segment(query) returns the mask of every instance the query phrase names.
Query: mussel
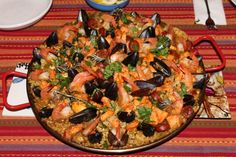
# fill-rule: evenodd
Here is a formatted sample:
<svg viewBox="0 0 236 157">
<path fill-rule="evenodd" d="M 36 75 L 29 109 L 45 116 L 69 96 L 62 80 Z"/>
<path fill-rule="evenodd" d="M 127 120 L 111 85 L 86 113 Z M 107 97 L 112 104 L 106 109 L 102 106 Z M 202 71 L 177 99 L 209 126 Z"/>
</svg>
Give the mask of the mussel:
<svg viewBox="0 0 236 157">
<path fill-rule="evenodd" d="M 151 38 L 156 36 L 155 33 L 155 29 L 151 26 L 148 27 L 142 31 L 140 35 L 139 34 L 139 38 Z"/>
<path fill-rule="evenodd" d="M 97 115 L 97 109 L 92 107 L 88 107 L 90 108 L 87 108 L 77 113 L 76 113 L 69 118 L 69 121 L 74 124 L 82 123 L 83 122 L 87 122 L 96 117 Z"/>
<path fill-rule="evenodd" d="M 171 76 L 171 69 L 164 63 L 165 62 L 155 57 L 154 60 L 155 61 L 150 62 L 150 64 L 156 71 L 160 71 L 161 72 L 166 76 L 168 77 Z"/>
<path fill-rule="evenodd" d="M 72 56 L 73 63 L 74 62 L 79 63 L 84 59 L 84 55 L 83 54 L 79 52 L 75 52 Z"/>
<path fill-rule="evenodd" d="M 159 23 L 160 25 L 161 21 L 160 14 L 156 13 L 152 15 L 151 19 L 152 19 L 154 23 L 153 25 L 154 29 Z"/>
<path fill-rule="evenodd" d="M 92 100 L 98 103 L 101 103 L 101 100 L 104 94 L 103 93 L 100 89 L 95 89 L 92 94 L 91 97 Z"/>
<path fill-rule="evenodd" d="M 67 74 L 68 72 L 68 76 L 71 82 L 72 80 L 73 82 L 74 77 L 78 74 L 78 71 L 76 69 L 72 68 L 70 69 L 68 69 Z"/>
<path fill-rule="evenodd" d="M 36 47 L 37 48 L 34 48 L 32 52 L 33 54 L 33 61 L 36 62 L 41 65 L 41 59 L 42 57 L 40 53 L 40 49 Z"/>
<path fill-rule="evenodd" d="M 46 107 L 42 108 L 39 112 L 39 117 L 43 118 L 47 118 L 51 116 L 53 109 L 54 108 L 49 108 Z"/>
<path fill-rule="evenodd" d="M 156 73 L 155 77 L 152 78 L 146 81 L 147 82 L 153 84 L 157 87 L 161 86 L 162 85 L 163 85 L 165 78 L 162 74 L 158 75 Z"/>
<path fill-rule="evenodd" d="M 58 37 L 56 32 L 52 32 L 48 37 L 45 42 L 47 43 L 45 44 L 49 47 L 52 47 L 50 46 L 54 45 L 58 43 Z"/>
<path fill-rule="evenodd" d="M 117 43 L 115 47 L 112 49 L 111 54 L 113 54 L 117 52 L 118 51 L 124 51 L 122 52 L 127 53 L 127 48 L 126 44 L 121 43 Z"/>
<path fill-rule="evenodd" d="M 184 106 L 191 105 L 192 107 L 195 103 L 195 100 L 193 95 L 187 94 L 185 94 L 183 99 L 184 103 Z"/>
<path fill-rule="evenodd" d="M 117 147 L 121 147 L 126 145 L 128 141 L 129 136 L 128 135 L 126 131 L 122 136 L 121 139 L 117 139 L 117 137 L 109 130 L 108 136 L 108 140 L 111 145 Z"/>
<path fill-rule="evenodd" d="M 32 87 L 34 88 L 32 89 L 35 96 L 40 97 L 41 97 L 41 90 L 39 86 L 34 86 L 36 87 Z"/>
<path fill-rule="evenodd" d="M 98 33 L 96 29 L 91 29 L 90 31 L 90 35 L 88 36 L 98 36 Z"/>
<path fill-rule="evenodd" d="M 132 122 L 135 118 L 135 112 L 134 111 L 128 112 L 123 111 L 119 111 L 117 114 L 119 120 L 123 122 L 129 123 Z"/>
<path fill-rule="evenodd" d="M 152 90 L 148 88 L 142 88 L 144 89 L 140 89 L 132 92 L 131 95 L 134 96 L 142 97 L 143 96 L 149 96 L 150 95 Z"/>
<path fill-rule="evenodd" d="M 97 40 L 98 46 L 99 51 L 100 50 L 104 49 L 108 49 L 110 46 L 106 39 L 102 36 L 98 37 L 98 42 Z"/>
<path fill-rule="evenodd" d="M 143 132 L 143 133 L 146 137 L 153 136 L 155 132 L 155 128 L 151 125 L 147 123 L 143 122 L 142 122 L 138 125 L 137 129 Z"/>
<path fill-rule="evenodd" d="M 152 89 L 156 87 L 156 85 L 152 83 L 147 82 L 149 81 L 140 80 L 136 80 L 135 83 L 140 89 L 146 89 L 144 88 L 151 89 Z"/>
<path fill-rule="evenodd" d="M 88 139 L 90 143 L 95 144 L 96 143 L 100 143 L 100 142 L 102 138 L 102 133 L 101 133 L 97 131 L 96 132 L 89 135 L 88 134 Z"/>
<path fill-rule="evenodd" d="M 96 78 L 94 81 L 94 84 L 98 87 L 102 89 L 107 89 L 113 82 L 113 77 L 108 78 L 110 79 L 105 79 L 105 80 L 100 78 Z"/>
<path fill-rule="evenodd" d="M 118 92 L 118 88 L 116 82 L 111 83 L 106 89 L 105 92 L 105 96 L 112 100 L 116 100 L 116 99 L 118 95 L 117 90 Z"/>
<path fill-rule="evenodd" d="M 78 22 L 84 22 L 82 23 L 87 24 L 89 19 L 89 17 L 86 11 L 82 9 L 81 9 L 78 14 L 78 17 L 77 18 Z"/>
<path fill-rule="evenodd" d="M 122 61 L 123 64 L 127 66 L 130 64 L 131 66 L 136 67 L 136 65 L 139 59 L 139 53 L 137 52 L 132 52 L 130 53 L 129 53 L 127 57 Z"/>
<path fill-rule="evenodd" d="M 90 95 L 91 95 L 96 88 L 97 88 L 95 84 L 94 85 L 93 81 L 88 81 L 84 84 L 85 88 L 85 92 Z"/>
</svg>

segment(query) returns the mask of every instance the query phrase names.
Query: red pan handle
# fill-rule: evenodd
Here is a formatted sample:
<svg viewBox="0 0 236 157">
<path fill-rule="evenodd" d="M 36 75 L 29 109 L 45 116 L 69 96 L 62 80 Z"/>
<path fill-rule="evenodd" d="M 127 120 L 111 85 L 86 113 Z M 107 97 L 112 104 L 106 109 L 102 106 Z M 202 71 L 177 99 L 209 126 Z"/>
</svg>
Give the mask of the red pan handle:
<svg viewBox="0 0 236 157">
<path fill-rule="evenodd" d="M 212 45 L 216 52 L 221 62 L 221 64 L 214 67 L 208 68 L 207 68 L 204 70 L 208 73 L 219 71 L 223 69 L 224 69 L 224 68 L 226 64 L 226 60 L 224 55 L 216 42 L 211 36 L 204 36 L 199 38 L 193 42 L 194 47 L 195 47 L 201 43 L 207 41 L 205 42 L 209 42 Z"/>
<path fill-rule="evenodd" d="M 28 107 L 31 105 L 28 103 L 26 103 L 18 105 L 12 105 L 8 104 L 7 99 L 7 80 L 9 76 L 15 76 L 22 77 L 26 78 L 27 76 L 27 74 L 19 72 L 14 71 L 11 71 L 3 73 L 2 83 L 2 87 L 3 101 L 4 106 L 9 110 L 14 111 L 23 109 Z"/>
</svg>

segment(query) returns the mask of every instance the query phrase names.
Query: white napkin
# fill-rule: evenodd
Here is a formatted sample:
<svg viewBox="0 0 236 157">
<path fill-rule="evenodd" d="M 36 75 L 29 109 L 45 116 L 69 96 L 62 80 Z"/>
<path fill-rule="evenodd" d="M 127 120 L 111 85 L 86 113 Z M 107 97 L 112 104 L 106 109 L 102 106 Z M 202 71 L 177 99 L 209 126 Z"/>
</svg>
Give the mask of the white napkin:
<svg viewBox="0 0 236 157">
<path fill-rule="evenodd" d="M 216 25 L 226 25 L 226 19 L 224 10 L 222 0 L 208 0 L 208 1 L 210 12 L 211 17 L 214 21 Z M 194 7 L 195 19 L 196 24 L 201 24 L 205 25 L 205 22 L 208 17 L 207 10 L 207 8 L 204 0 L 193 0 Z"/>
</svg>

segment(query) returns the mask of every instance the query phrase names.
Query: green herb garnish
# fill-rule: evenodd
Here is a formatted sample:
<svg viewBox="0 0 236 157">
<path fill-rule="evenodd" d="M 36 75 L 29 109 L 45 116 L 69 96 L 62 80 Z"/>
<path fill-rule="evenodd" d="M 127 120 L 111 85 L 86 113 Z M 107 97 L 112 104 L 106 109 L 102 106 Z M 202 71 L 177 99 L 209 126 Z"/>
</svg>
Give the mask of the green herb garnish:
<svg viewBox="0 0 236 157">
<path fill-rule="evenodd" d="M 150 116 L 152 111 L 151 108 L 150 108 L 144 106 L 137 108 L 137 109 L 139 116 L 139 118 L 146 122 L 150 122 Z"/>
<path fill-rule="evenodd" d="M 178 94 L 182 97 L 184 97 L 185 94 L 187 94 L 187 89 L 186 85 L 182 82 L 180 83 L 181 85 L 181 91 L 178 91 Z"/>
<path fill-rule="evenodd" d="M 105 67 L 104 74 L 104 78 L 107 79 L 111 77 L 115 72 L 121 72 L 122 68 L 122 66 L 120 62 L 114 62 L 110 64 Z"/>
<path fill-rule="evenodd" d="M 151 48 L 151 52 L 158 56 L 166 56 L 164 57 L 168 56 L 169 52 L 170 43 L 170 39 L 168 37 L 164 36 L 158 36 L 158 41 L 156 45 L 156 48 L 152 49 Z"/>
</svg>

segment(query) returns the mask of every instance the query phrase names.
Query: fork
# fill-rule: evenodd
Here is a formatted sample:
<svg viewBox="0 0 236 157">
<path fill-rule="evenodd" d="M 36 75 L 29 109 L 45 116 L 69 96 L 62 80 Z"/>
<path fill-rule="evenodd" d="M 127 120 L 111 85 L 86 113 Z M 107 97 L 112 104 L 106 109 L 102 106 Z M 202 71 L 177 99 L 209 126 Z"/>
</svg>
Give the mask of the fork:
<svg viewBox="0 0 236 157">
<path fill-rule="evenodd" d="M 216 26 L 214 20 L 212 19 L 210 15 L 210 11 L 208 3 L 208 0 L 205 0 L 205 2 L 207 9 L 208 17 L 205 23 L 209 30 L 210 29 L 216 29 Z"/>
</svg>

